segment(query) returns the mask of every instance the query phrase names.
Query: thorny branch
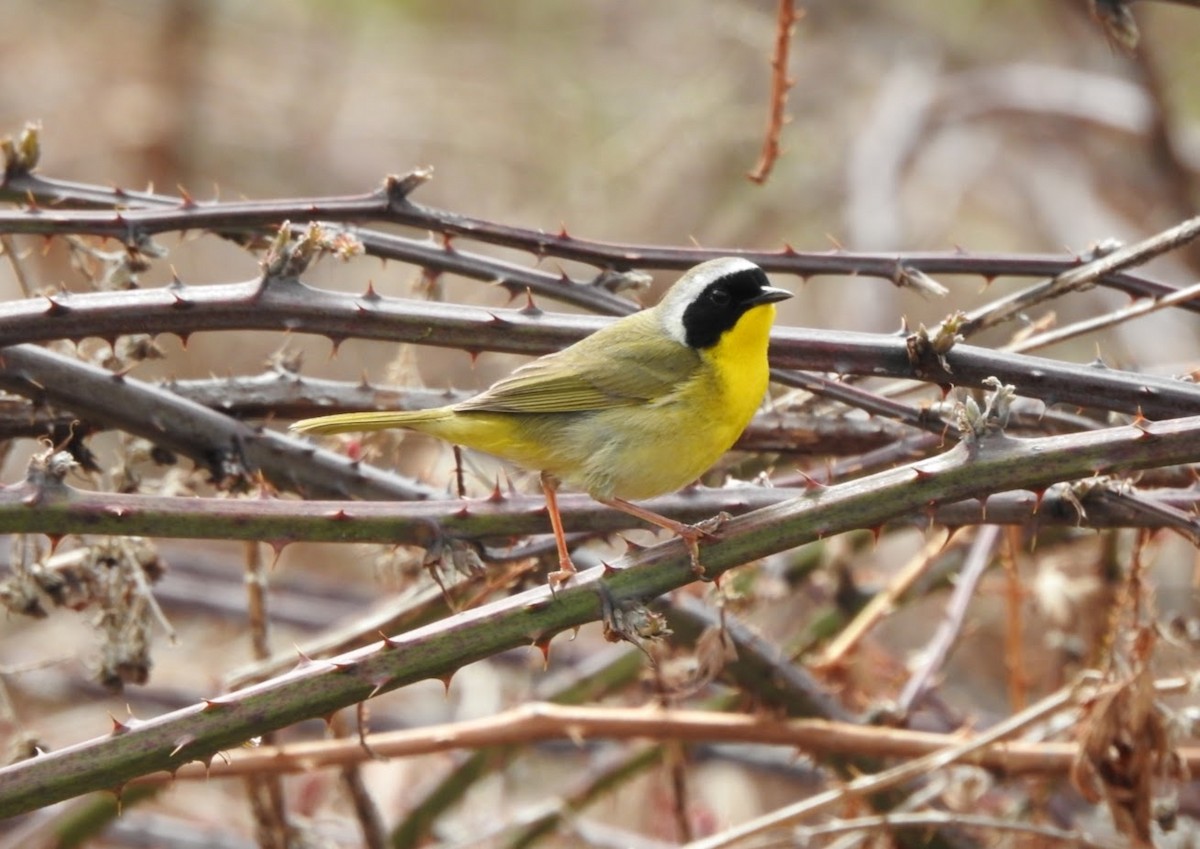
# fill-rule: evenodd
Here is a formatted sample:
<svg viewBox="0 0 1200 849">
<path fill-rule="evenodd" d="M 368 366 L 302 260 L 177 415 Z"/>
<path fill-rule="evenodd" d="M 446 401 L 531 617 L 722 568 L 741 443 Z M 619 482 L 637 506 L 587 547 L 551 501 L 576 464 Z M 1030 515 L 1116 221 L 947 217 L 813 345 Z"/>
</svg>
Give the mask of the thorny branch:
<svg viewBox="0 0 1200 849">
<path fill-rule="evenodd" d="M 435 726 L 372 734 L 369 750 L 346 738 L 236 750 L 208 765 L 195 763 L 181 767 L 172 777 L 161 773 L 138 779 L 137 784 L 159 784 L 177 780 L 207 780 L 252 775 L 261 771 L 287 774 L 318 768 L 366 763 L 372 756 L 403 757 L 451 750 L 565 739 L 575 742 L 642 738 L 691 742 L 763 744 L 794 747 L 810 754 L 867 754 L 877 757 L 923 757 L 964 741 L 945 734 L 823 720 L 792 720 L 710 711 L 693 711 L 654 707 L 643 708 L 563 706 L 533 702 L 484 718 Z M 1012 775 L 1068 773 L 1078 752 L 1073 742 L 1027 740 L 978 747 L 962 761 Z M 1200 767 L 1200 746 L 1181 751 L 1182 760 L 1192 771 Z M 1178 680 L 1163 682 L 1163 693 L 1184 688 Z"/>
<path fill-rule="evenodd" d="M 191 760 L 208 761 L 217 751 L 306 716 L 318 716 L 421 679 L 450 676 L 463 665 L 506 649 L 533 644 L 548 646 L 551 636 L 602 616 L 601 598 L 632 602 L 653 598 L 696 581 L 691 559 L 681 541 L 673 540 L 581 573 L 552 596 L 548 587 L 527 591 L 327 661 L 307 664 L 278 678 L 152 720 L 124 723 L 113 734 L 0 770 L 0 816 L 8 816 L 84 792 L 115 786 L 152 771 L 177 767 Z M 1099 463 L 1115 470 L 1200 461 L 1200 416 L 1140 427 L 1125 426 L 1092 433 L 1019 442 L 1001 437 L 963 443 L 935 458 L 826 489 L 726 521 L 720 540 L 704 546 L 705 573 L 712 579 L 737 566 L 815 539 L 866 525 L 874 526 L 921 509 L 934 496 L 958 500 L 1017 483 L 1039 486 L 1087 473 Z M 978 738 L 977 745 L 960 746 L 877 776 L 873 788 L 921 774 L 922 770 L 946 764 L 1031 722 L 1029 713 L 1002 723 Z M 1069 691 L 1034 708 L 1058 710 L 1072 697 Z M 844 798 L 839 790 L 825 804 Z"/>
<path fill-rule="evenodd" d="M 591 569 L 552 598 L 544 588 L 506 597 L 542 546 L 502 544 L 547 530 L 541 501 L 496 491 L 491 499 L 447 501 L 439 490 L 270 431 L 271 420 L 336 408 L 444 404 L 455 393 L 321 382 L 289 371 L 253 380 L 150 383 L 133 375 L 141 360 L 122 360 L 117 343 L 128 335 L 246 329 L 325 334 L 336 344 L 351 337 L 536 355 L 559 348 L 600 326 L 604 318 L 543 313 L 533 297 L 553 299 L 607 317 L 637 308 L 622 292 L 645 285 L 644 269 L 682 269 L 710 256 L 740 253 L 773 272 L 810 276 L 852 274 L 935 291 L 934 274 L 1045 277 L 1033 287 L 974 312 L 928 349 L 897 337 L 780 328 L 772 340 L 776 382 L 805 390 L 759 417 L 739 448 L 782 453 L 773 480 L 789 487 L 699 488 L 656 501 L 655 509 L 691 522 L 729 511 L 720 540 L 702 547 L 709 576 L 844 531 L 899 525 L 1018 525 L 1031 535 L 1044 526 L 1170 529 L 1196 544 L 1194 464 L 1200 393 L 1191 381 L 1024 356 L 963 344 L 958 338 L 1084 286 L 1107 286 L 1145 300 L 1023 344 L 1041 344 L 1162 309 L 1200 310 L 1192 294 L 1130 270 L 1197 237 L 1195 219 L 1129 248 L 1086 257 L 914 253 L 901 256 L 847 252 L 737 251 L 602 243 L 477 219 L 416 204 L 409 196 L 430 174 L 418 169 L 366 195 L 298 200 L 213 202 L 54 181 L 35 175 L 36 139 L 9 146 L 0 197 L 26 208 L 0 211 L 4 253 L 15 262 L 13 238 L 92 235 L 122 243 L 110 256 L 139 268 L 162 259 L 155 234 L 202 229 L 262 255 L 262 277 L 249 282 L 66 294 L 49 290 L 0 306 L 0 386 L 27 400 L 0 399 L 0 428 L 14 435 L 69 432 L 72 452 L 102 428 L 136 435 L 207 470 L 212 490 L 254 493 L 256 498 L 202 498 L 86 490 L 67 485 L 68 462 L 35 467 L 27 480 L 0 490 L 0 530 L 14 533 L 135 535 L 270 541 L 276 549 L 297 540 L 407 542 L 451 560 L 512 564 L 510 573 L 488 586 L 478 572 L 410 602 L 426 616 L 433 601 L 472 608 L 384 642 L 365 645 L 362 632 L 325 642 L 302 667 L 155 720 L 120 722 L 113 735 L 0 769 L 0 811 L 10 813 L 198 760 L 257 735 L 429 676 L 445 678 L 470 660 L 531 643 L 546 651 L 553 634 L 602 617 L 614 638 L 643 639 L 628 623 L 657 621 L 647 602 L 696 579 L 674 542 L 631 553 L 608 569 Z M 503 285 L 525 308 L 494 310 L 315 289 L 305 285 L 308 266 L 324 252 L 351 258 L 359 253 Z M 1036 708 L 948 750 L 946 737 L 892 754 L 926 757 L 861 779 L 803 806 L 693 846 L 717 846 L 965 758 L 1012 771 L 1023 749 L 984 746 L 1039 715 Z M 729 672 L 742 690 L 790 713 L 828 715 L 843 709 L 723 608 L 702 626 L 711 646 L 733 645 L 758 668 Z M 844 378 L 900 377 L 959 391 L 1006 382 L 1041 409 L 1015 411 L 1005 433 L 981 430 L 954 446 L 974 398 L 904 405 Z M 892 586 L 828 656 L 832 675 L 866 652 L 864 634 L 913 583 Z M 578 261 L 598 269 L 589 280 L 465 251 L 452 239 L 523 250 L 537 258 Z M 782 0 L 772 120 L 760 169 L 765 178 L 783 120 L 791 2 Z M 568 525 L 602 535 L 628 528 L 628 518 L 569 494 L 561 501 Z M 848 726 L 823 744 L 846 743 L 848 753 L 882 753 L 883 740 L 919 743 L 916 732 Z M 958 635 L 970 591 L 962 584 L 942 636 L 909 689 L 921 693 Z M 108 340 L 114 364 L 97 365 L 39 344 L 91 338 Z M 324 496 L 380 499 L 379 503 L 272 500 L 272 488 Z M 1062 744 L 1030 743 L 1039 768 L 1061 770 Z M 494 745 L 529 718 L 501 716 L 476 744 Z M 790 467 L 813 452 L 847 458 L 829 469 Z M 371 230 L 371 222 L 438 233 L 439 241 Z M 667 603 L 667 620 L 683 624 L 692 598 Z M 432 729 L 396 738 L 398 747 L 430 745 Z M 721 733 L 707 716 L 689 733 L 711 741 Z M 245 672 L 244 682 L 278 670 L 274 656 Z M 700 686 L 722 673 L 721 658 L 709 656 Z M 574 735 L 582 721 L 599 734 L 609 719 L 575 715 Z M 824 425 L 829 447 L 798 446 Z M 254 754 L 239 754 L 230 769 L 256 770 Z M 1064 692 L 1040 707 L 1052 714 L 1073 698 Z M 891 418 L 903 426 L 857 417 L 848 407 Z M 356 752 L 355 744 L 331 740 L 322 751 Z M 749 727 L 781 722 L 741 718 Z M 39 291 L 22 268 L 27 291 Z"/>
<path fill-rule="evenodd" d="M 788 75 L 788 55 L 797 15 L 794 0 L 778 0 L 776 39 L 774 51 L 771 61 L 772 76 L 771 81 L 770 111 L 762 149 L 758 162 L 747 176 L 755 183 L 765 183 L 780 153 L 780 137 L 787 118 L 786 114 L 787 94 L 794 82 Z"/>
</svg>

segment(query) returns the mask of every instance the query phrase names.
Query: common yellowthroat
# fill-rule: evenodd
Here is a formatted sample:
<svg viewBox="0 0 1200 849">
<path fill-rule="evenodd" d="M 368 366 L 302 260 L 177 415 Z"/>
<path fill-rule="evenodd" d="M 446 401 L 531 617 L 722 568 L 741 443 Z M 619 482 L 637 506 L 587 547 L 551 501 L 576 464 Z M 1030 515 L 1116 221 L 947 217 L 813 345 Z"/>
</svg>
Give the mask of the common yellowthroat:
<svg viewBox="0 0 1200 849">
<path fill-rule="evenodd" d="M 420 431 L 539 472 L 560 560 L 560 571 L 549 576 L 555 585 L 575 572 L 569 556 L 555 494 L 561 481 L 582 488 L 596 500 L 683 537 L 699 570 L 698 541 L 706 532 L 635 505 L 629 499 L 646 499 L 679 489 L 695 480 L 734 444 L 763 400 L 768 384 L 767 347 L 776 304 L 792 293 L 771 286 L 762 268 L 742 258 L 721 258 L 702 263 L 686 272 L 654 307 L 626 316 L 563 350 L 529 362 L 478 395 L 451 406 L 408 412 L 353 412 L 306 419 L 291 425 L 293 431 L 323 434 L 398 428 Z"/>
</svg>

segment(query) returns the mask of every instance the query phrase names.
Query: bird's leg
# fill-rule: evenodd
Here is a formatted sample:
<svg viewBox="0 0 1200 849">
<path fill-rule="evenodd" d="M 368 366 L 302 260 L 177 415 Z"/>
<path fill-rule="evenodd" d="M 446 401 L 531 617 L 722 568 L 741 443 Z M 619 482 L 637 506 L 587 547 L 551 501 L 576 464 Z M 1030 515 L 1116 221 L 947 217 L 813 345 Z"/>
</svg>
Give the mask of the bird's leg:
<svg viewBox="0 0 1200 849">
<path fill-rule="evenodd" d="M 698 525 L 686 524 L 654 512 L 624 499 L 614 497 L 595 499 L 602 503 L 671 532 L 675 534 L 683 540 L 690 555 L 693 571 L 699 576 L 703 576 L 704 571 L 699 559 L 699 542 L 702 538 L 715 539 L 720 523 L 726 518 L 723 514 Z"/>
<path fill-rule="evenodd" d="M 541 483 L 552 528 L 555 538 L 559 559 L 559 570 L 549 574 L 548 581 L 552 589 L 565 582 L 575 575 L 576 571 L 570 557 L 562 521 L 557 502 L 557 489 L 560 482 L 552 475 L 544 471 L 541 475 Z"/>
</svg>

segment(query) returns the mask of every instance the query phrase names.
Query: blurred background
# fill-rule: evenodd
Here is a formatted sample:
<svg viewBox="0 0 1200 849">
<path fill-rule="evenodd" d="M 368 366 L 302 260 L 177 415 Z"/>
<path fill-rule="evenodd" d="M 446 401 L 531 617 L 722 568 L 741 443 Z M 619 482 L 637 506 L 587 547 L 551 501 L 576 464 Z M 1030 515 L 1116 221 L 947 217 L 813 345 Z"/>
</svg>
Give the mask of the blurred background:
<svg viewBox="0 0 1200 849">
<path fill-rule="evenodd" d="M 413 196 L 419 202 L 501 222 L 621 243 L 879 251 L 1084 252 L 1101 239 L 1135 240 L 1196 214 L 1200 194 L 1200 11 L 1167 2 L 1134 3 L 1142 42 L 1135 56 L 1110 43 L 1082 0 L 911 0 L 901 2 L 808 1 L 792 42 L 790 94 L 782 155 L 765 186 L 745 178 L 758 157 L 766 125 L 777 5 L 767 0 L 656 0 L 333 2 L 154 0 L 5 0 L 0 31 L 0 134 L 16 133 L 27 120 L 43 124 L 41 173 L 52 177 L 211 198 L 266 198 L 366 192 L 390 174 L 432 165 L 435 178 Z M 57 614 L 52 624 L 0 623 L 7 670 L 51 660 L 46 645 L 60 646 L 67 663 L 18 675 L 23 724 L 39 704 L 56 706 L 36 730 L 52 746 L 107 731 L 105 708 L 149 715 L 195 699 L 196 670 L 211 662 L 214 686 L 235 657 L 248 658 L 239 604 L 241 546 L 189 545 L 165 559 L 184 564 L 176 594 L 228 592 L 227 621 L 179 619 L 182 648 L 163 648 L 150 687 L 110 699 L 78 683 L 91 640 L 88 622 Z M 799 293 L 781 312 L 782 323 L 883 332 L 969 308 L 1017 283 L 951 279 L 949 299 L 927 300 L 874 279 L 779 280 Z M 253 374 L 282 345 L 306 351 L 305 373 L 382 379 L 396 352 L 388 345 L 348 342 L 331 361 L 329 341 L 254 334 L 161 338 L 167 359 L 138 367 L 137 377 Z M 274 647 L 336 615 L 351 617 L 377 593 L 374 554 L 347 563 L 332 553 L 312 569 L 275 571 L 284 610 Z M 504 666 L 477 664 L 458 678 L 448 700 L 437 682 L 410 688 L 383 707 L 414 722 L 487 713 L 527 696 L 540 679 L 540 663 L 522 655 Z M 1108 362 L 1167 373 L 1189 370 L 1198 346 L 1194 317 L 1164 316 L 1124 326 L 1102 340 Z M 255 277 L 256 258 L 216 238 L 171 238 L 168 257 L 144 275 L 141 284 L 227 282 Z M 306 276 L 313 285 L 406 295 L 420 283 L 420 270 L 362 258 L 345 266 L 325 260 Z M 717 766 L 697 773 L 696 798 L 715 824 L 741 819 L 773 803 Z M 475 365 L 459 352 L 419 352 L 415 370 L 432 386 L 484 387 L 517 361 L 487 354 Z M 80 288 L 87 284 L 60 244 L 20 243 L 38 286 Z M 1146 273 L 1181 286 L 1200 276 L 1200 251 L 1192 248 L 1156 261 Z M 386 766 L 392 803 L 399 810 L 427 777 L 407 761 Z M 445 298 L 504 304 L 508 295 L 474 281 L 443 279 Z M 1124 302 L 1117 293 L 1097 292 L 1055 306 L 1064 322 Z M 511 776 L 481 789 L 480 813 L 510 798 L 522 780 Z M 226 784 L 175 794 L 174 815 L 192 815 L 199 794 L 220 795 Z M 0 298 L 21 297 L 11 266 L 0 262 Z M 21 478 L 28 451 L 14 453 L 2 471 L 4 484 Z M 295 784 L 315 811 L 326 788 L 307 778 Z M 1079 362 L 1096 355 L 1095 338 L 1057 352 Z M 971 669 L 969 647 L 955 659 Z M 674 277 L 657 274 L 656 293 Z"/>
</svg>

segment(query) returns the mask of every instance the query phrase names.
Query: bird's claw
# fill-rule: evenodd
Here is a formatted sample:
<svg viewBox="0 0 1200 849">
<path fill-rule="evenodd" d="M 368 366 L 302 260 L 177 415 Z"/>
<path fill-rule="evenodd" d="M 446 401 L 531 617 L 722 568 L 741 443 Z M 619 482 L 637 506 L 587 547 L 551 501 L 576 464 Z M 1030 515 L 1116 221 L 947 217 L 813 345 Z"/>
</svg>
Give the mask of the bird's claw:
<svg viewBox="0 0 1200 849">
<path fill-rule="evenodd" d="M 715 541 L 720 539 L 720 528 L 730 517 L 729 513 L 721 512 L 716 515 L 695 524 L 685 525 L 679 530 L 679 535 L 685 544 L 689 553 L 694 574 L 702 579 L 706 578 L 704 567 L 700 561 L 699 548 L 699 541 Z"/>
</svg>

